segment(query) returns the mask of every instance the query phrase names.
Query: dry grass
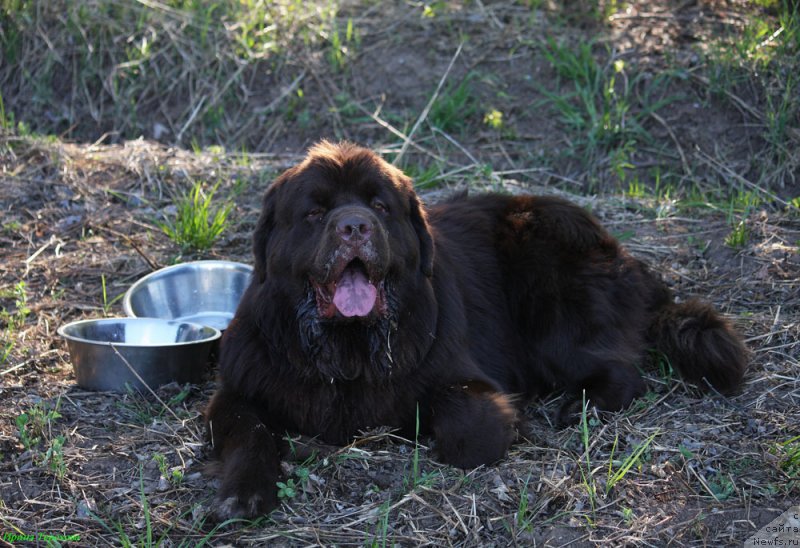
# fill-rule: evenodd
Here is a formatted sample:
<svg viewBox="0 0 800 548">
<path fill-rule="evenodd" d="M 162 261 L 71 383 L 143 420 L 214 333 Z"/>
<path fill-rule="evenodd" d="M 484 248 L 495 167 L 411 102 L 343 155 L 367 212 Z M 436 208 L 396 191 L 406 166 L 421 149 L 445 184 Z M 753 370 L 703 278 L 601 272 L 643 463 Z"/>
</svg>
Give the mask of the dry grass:
<svg viewBox="0 0 800 548">
<path fill-rule="evenodd" d="M 800 220 L 790 202 L 798 196 L 797 101 L 779 104 L 796 57 L 779 50 L 792 44 L 764 34 L 756 51 L 718 63 L 704 52 L 724 37 L 743 35 L 754 17 L 776 22 L 775 12 L 741 2 L 633 2 L 600 18 L 570 4 L 520 3 L 431 4 L 423 17 L 423 6 L 346 3 L 297 12 L 295 2 L 256 2 L 246 14 L 235 2 L 204 3 L 226 8 L 202 24 L 202 9 L 178 1 L 127 3 L 93 0 L 60 11 L 54 2 L 26 3 L 27 15 L 8 25 L 8 2 L 0 10 L 5 61 L 13 42 L 15 63 L 0 66 L 4 105 L 0 143 L 0 540 L 11 534 L 81 535 L 74 545 L 442 545 L 446 546 L 735 545 L 800 500 L 797 440 L 800 417 Z M 388 431 L 370 431 L 344 448 L 315 448 L 297 439 L 298 461 L 283 463 L 296 491 L 272 516 L 254 523 L 207 523 L 215 483 L 208 474 L 200 413 L 215 385 L 210 375 L 203 385 L 160 389 L 168 410 L 149 397 L 84 392 L 75 386 L 68 355 L 54 330 L 67 321 L 122 312 L 115 298 L 144 273 L 189 257 L 158 226 L 174 210 L 173 199 L 202 180 L 235 205 L 221 240 L 202 256 L 250 262 L 250 238 L 265 185 L 318 137 L 348 137 L 374 146 L 414 175 L 426 200 L 433 201 L 460 187 L 564 194 L 592 209 L 634 253 L 655 267 L 681 296 L 703 295 L 732 317 L 747 339 L 753 360 L 740 395 L 706 397 L 655 366 L 648 371 L 649 394 L 624 413 L 586 420 L 586 435 L 578 428 L 558 430 L 550 423 L 559 399 L 535 403 L 507 460 L 466 473 L 437 463 L 425 443 L 401 440 Z M 541 104 L 542 87 L 567 94 L 573 82 L 560 81 L 541 53 L 546 35 L 571 44 L 595 39 L 594 55 L 602 69 L 621 59 L 634 87 L 617 92 L 637 112 L 653 103 L 643 95 L 652 74 L 673 74 L 661 96 L 678 98 L 646 118 L 633 146 L 618 142 L 587 155 L 582 133 L 567 131 L 559 113 Z M 475 115 L 436 124 L 437 105 L 456 106 Z M 237 50 L 236 39 L 247 28 L 264 30 L 248 48 Z M 128 56 L 150 36 L 153 49 L 135 65 Z M 724 244 L 739 224 L 745 229 L 736 249 Z M 500 126 L 483 123 L 489 109 L 502 113 Z M 765 66 L 758 58 L 764 50 L 777 54 Z M 59 139 L 31 136 L 31 130 L 62 135 Z M 261 28 L 245 15 L 276 23 Z M 784 113 L 784 131 L 770 120 Z M 351 19 L 358 39 L 345 36 Z M 103 55 L 87 55 L 89 42 Z M 613 4 L 598 2 L 599 14 Z"/>
</svg>

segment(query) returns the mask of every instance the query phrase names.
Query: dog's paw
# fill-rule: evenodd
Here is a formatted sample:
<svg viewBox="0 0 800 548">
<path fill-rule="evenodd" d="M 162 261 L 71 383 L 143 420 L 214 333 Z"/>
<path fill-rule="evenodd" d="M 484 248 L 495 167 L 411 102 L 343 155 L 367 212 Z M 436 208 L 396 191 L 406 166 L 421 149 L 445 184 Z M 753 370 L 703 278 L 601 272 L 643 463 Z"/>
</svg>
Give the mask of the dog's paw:
<svg viewBox="0 0 800 548">
<path fill-rule="evenodd" d="M 241 494 L 226 496 L 219 494 L 215 499 L 215 506 L 212 513 L 218 522 L 239 518 L 252 519 L 266 515 L 276 507 L 278 503 L 277 495 L 266 493 L 250 493 L 249 495 Z"/>
<path fill-rule="evenodd" d="M 507 396 L 488 388 L 484 389 L 474 388 L 481 383 L 466 383 L 452 388 L 455 395 L 448 403 L 440 407 L 433 428 L 437 443 L 437 451 L 441 460 L 451 465 L 464 469 L 471 469 L 481 465 L 494 463 L 504 457 L 515 436 L 516 413 Z"/>
<path fill-rule="evenodd" d="M 262 451 L 253 452 L 247 448 L 240 448 L 231 453 L 223 463 L 220 486 L 216 495 L 213 515 L 220 521 L 235 518 L 251 519 L 266 515 L 278 506 L 277 484 L 279 469 L 279 461 L 277 461 L 277 453 Z"/>
</svg>

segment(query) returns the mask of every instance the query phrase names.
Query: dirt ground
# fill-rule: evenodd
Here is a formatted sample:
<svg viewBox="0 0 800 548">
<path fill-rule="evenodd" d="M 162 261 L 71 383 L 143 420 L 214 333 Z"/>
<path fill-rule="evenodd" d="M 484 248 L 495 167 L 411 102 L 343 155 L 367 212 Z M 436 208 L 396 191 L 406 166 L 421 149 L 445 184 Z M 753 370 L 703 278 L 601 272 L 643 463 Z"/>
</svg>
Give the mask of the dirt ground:
<svg viewBox="0 0 800 548">
<path fill-rule="evenodd" d="M 642 145 L 629 155 L 628 178 L 616 179 L 608 158 L 588 163 L 558 152 L 573 144 L 557 115 L 531 104 L 555 75 L 533 42 L 547 25 L 548 12 L 528 10 L 522 26 L 522 7 L 477 2 L 434 21 L 407 14 L 405 5 L 366 9 L 359 3 L 342 6 L 342 16 L 360 13 L 361 41 L 345 72 L 325 74 L 323 57 L 312 52 L 265 77 L 273 87 L 257 100 L 270 105 L 302 73 L 306 113 L 300 123 L 293 113 L 259 119 L 264 131 L 247 134 L 248 153 L 159 142 L 153 137 L 96 141 L 105 127 L 53 140 L 3 129 L 0 138 L 0 322 L 0 545 L 86 545 L 589 546 L 736 546 L 800 500 L 800 216 L 787 203 L 800 194 L 796 156 L 784 162 L 779 176 L 752 183 L 763 170 L 763 141 L 754 118 L 764 99 L 742 87 L 728 89 L 737 100 L 711 100 L 707 77 L 696 71 L 698 45 L 724 28 L 743 24 L 737 2 L 636 3 L 606 26 L 603 39 L 653 75 L 677 62 L 687 76 L 662 92 L 681 95 L 645 124 L 657 145 Z M 681 298 L 700 296 L 712 302 L 737 324 L 752 353 L 745 384 L 735 396 L 706 395 L 653 366 L 646 373 L 650 393 L 624 412 L 588 420 L 588 436 L 578 427 L 557 430 L 552 420 L 561 398 L 532 402 L 518 440 L 504 461 L 466 473 L 437 463 L 424 440 L 404 440 L 384 430 L 366 432 L 347 447 L 317 447 L 312 457 L 283 463 L 289 487 L 277 512 L 254 522 L 212 523 L 209 518 L 215 486 L 200 415 L 215 387 L 213 367 L 202 385 L 164 386 L 153 396 L 88 392 L 76 386 L 68 352 L 55 329 L 72 320 L 123 314 L 118 297 L 137 279 L 162 266 L 201 257 L 251 262 L 250 238 L 264 189 L 275 175 L 301 157 L 304 148 L 319 137 L 350 138 L 396 157 L 403 143 L 390 127 L 407 135 L 454 58 L 451 80 L 457 82 L 475 69 L 486 75 L 473 83 L 479 105 L 501 105 L 507 132 L 492 131 L 479 116 L 451 135 L 423 123 L 406 154 L 406 169 L 419 175 L 430 165 L 438 165 L 437 182 L 419 190 L 429 203 L 460 189 L 564 194 L 593 211 L 632 252 L 658 270 Z M 182 253 L 157 224 L 174 213 L 174 198 L 194 181 L 221 182 L 217 198 L 235 203 L 227 230 L 210 252 Z M 653 190 L 654 166 L 672 174 L 676 188 L 687 181 L 712 194 L 739 186 L 760 196 L 741 218 L 746 241 L 731 246 L 731 212 L 718 204 L 690 204 L 689 193 L 673 198 Z M 581 18 L 560 29 L 578 39 L 595 31 Z M 634 172 L 647 179 L 648 192 L 626 192 Z M 458 57 L 455 29 L 473 33 Z M 335 102 L 343 90 L 350 97 L 347 109 Z"/>
</svg>

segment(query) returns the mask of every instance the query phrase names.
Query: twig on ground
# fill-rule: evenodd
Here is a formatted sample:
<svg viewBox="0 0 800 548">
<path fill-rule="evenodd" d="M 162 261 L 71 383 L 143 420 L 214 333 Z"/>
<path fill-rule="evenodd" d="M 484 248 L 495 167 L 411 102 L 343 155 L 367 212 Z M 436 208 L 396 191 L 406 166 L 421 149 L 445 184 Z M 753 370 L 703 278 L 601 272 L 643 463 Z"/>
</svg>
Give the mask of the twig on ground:
<svg viewBox="0 0 800 548">
<path fill-rule="evenodd" d="M 762 187 L 748 180 L 732 170 L 727 166 L 698 148 L 696 151 L 697 156 L 709 166 L 720 174 L 726 177 L 730 177 L 761 194 L 778 203 L 785 207 L 789 207 L 790 204 L 773 193 Z"/>
<path fill-rule="evenodd" d="M 441 90 L 447 78 L 462 50 L 463 46 L 463 41 L 458 47 L 449 64 L 441 78 L 434 92 L 409 133 L 404 140 L 404 144 L 392 163 L 398 166 L 407 149 L 413 139 L 414 135 L 421 124 L 427 117 Z"/>
</svg>

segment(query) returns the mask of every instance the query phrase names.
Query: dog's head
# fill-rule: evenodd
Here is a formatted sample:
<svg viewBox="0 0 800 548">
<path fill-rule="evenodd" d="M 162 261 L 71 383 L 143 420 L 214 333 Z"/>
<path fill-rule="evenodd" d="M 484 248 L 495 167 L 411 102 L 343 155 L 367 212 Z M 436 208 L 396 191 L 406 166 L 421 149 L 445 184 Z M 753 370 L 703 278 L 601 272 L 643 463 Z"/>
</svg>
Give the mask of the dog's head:
<svg viewBox="0 0 800 548">
<path fill-rule="evenodd" d="M 266 193 L 261 214 L 254 236 L 255 274 L 259 284 L 276 277 L 288 277 L 297 287 L 312 288 L 319 318 L 326 320 L 372 320 L 389 314 L 390 290 L 394 280 L 420 275 L 430 277 L 432 270 L 433 244 L 423 210 L 408 177 L 369 150 L 350 144 L 334 144 L 324 141 L 311 148 L 304 161 L 280 175 Z"/>
</svg>

